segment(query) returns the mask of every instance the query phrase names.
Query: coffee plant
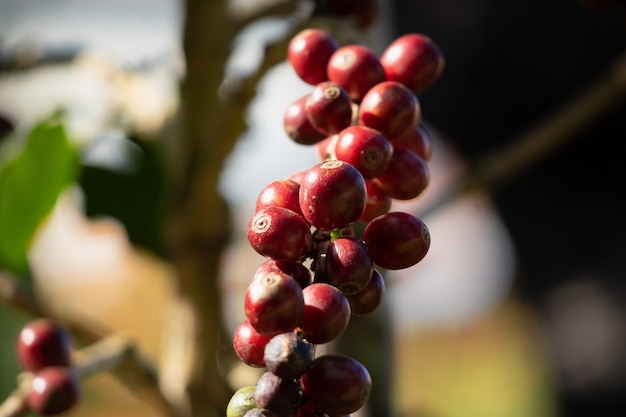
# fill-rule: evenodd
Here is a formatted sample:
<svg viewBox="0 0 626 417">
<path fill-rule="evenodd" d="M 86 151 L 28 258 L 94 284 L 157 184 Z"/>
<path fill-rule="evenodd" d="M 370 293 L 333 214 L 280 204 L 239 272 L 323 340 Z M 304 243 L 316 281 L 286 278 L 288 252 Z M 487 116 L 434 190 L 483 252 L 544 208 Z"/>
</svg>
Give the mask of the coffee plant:
<svg viewBox="0 0 626 417">
<path fill-rule="evenodd" d="M 111 372 L 131 388 L 139 386 L 164 416 L 181 417 L 318 417 L 347 416 L 366 411 L 371 398 L 389 382 L 367 369 L 369 365 L 336 348 L 336 343 L 356 317 L 371 317 L 385 302 L 386 272 L 411 268 L 428 256 L 432 236 L 426 223 L 411 212 L 398 210 L 398 202 L 413 202 L 422 196 L 431 181 L 430 162 L 437 149 L 423 118 L 420 96 L 435 86 L 445 68 L 444 53 L 427 33 L 408 33 L 395 37 L 379 54 L 361 38 L 380 18 L 381 3 L 377 0 L 187 1 L 183 41 L 186 68 L 182 84 L 176 143 L 168 143 L 170 200 L 162 226 L 164 238 L 156 250 L 168 258 L 177 275 L 176 290 L 167 322 L 163 324 L 167 353 L 157 366 L 146 359 L 133 340 L 76 317 L 62 317 L 42 301 L 27 283 L 32 274 L 27 255 L 28 245 L 63 190 L 80 179 L 81 155 L 69 142 L 63 110 L 34 127 L 24 138 L 24 149 L 14 158 L 0 158 L 0 223 L 4 228 L 0 241 L 0 288 L 3 302 L 30 316 L 15 338 L 14 353 L 21 371 L 15 389 L 0 406 L 0 417 L 36 415 L 49 416 L 72 412 L 83 399 L 82 380 L 99 373 Z M 218 189 L 219 174 L 238 137 L 245 131 L 244 116 L 259 81 L 269 68 L 283 61 L 311 90 L 274 114 L 284 127 L 284 140 L 307 147 L 320 161 L 257 189 L 255 209 L 250 215 L 246 236 L 249 249 L 263 258 L 248 281 L 240 307 L 244 317 L 231 334 L 225 331 L 222 295 L 218 283 L 226 245 L 231 238 L 231 211 Z M 280 16 L 285 27 L 279 39 L 263 39 L 259 60 L 249 72 L 228 69 L 235 34 L 267 16 Z M 223 369 L 243 365 L 259 374 L 254 385 L 232 386 Z M 33 173 L 47 185 L 37 205 L 10 190 L 34 185 Z M 0 118 L 0 139 L 9 141 L 19 134 L 9 119 Z M 587 2 L 604 8 L 619 2 Z M 375 346 L 381 340 L 350 340 Z M 26 222 L 15 221 L 24 214 L 30 216 Z M 373 413 L 381 413 L 380 400 Z M 213 36 L 203 36 L 209 26 Z M 49 155 L 52 163 L 41 163 Z"/>
</svg>

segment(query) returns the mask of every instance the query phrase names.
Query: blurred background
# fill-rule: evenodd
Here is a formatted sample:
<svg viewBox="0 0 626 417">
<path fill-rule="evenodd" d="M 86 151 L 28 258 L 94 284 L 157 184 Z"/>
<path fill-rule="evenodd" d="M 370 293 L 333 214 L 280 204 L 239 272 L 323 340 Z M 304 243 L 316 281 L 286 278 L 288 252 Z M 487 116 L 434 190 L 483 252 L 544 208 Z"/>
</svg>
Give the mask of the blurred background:
<svg viewBox="0 0 626 417">
<path fill-rule="evenodd" d="M 396 0 L 383 2 L 381 17 L 362 40 L 380 53 L 393 38 L 410 31 L 428 34 L 444 52 L 447 67 L 437 84 L 419 96 L 424 120 L 435 142 L 431 185 L 420 199 L 396 206 L 423 217 L 434 239 L 429 255 L 415 267 L 387 274 L 386 327 L 393 342 L 393 399 L 400 415 L 416 417 L 535 417 L 622 416 L 626 410 L 626 236 L 626 172 L 621 150 L 626 134 L 626 72 L 623 55 L 626 38 L 626 25 L 619 5 L 597 8 L 578 0 L 507 2 L 492 0 Z M 15 135 L 0 139 L 0 162 L 19 146 L 20 136 L 59 105 L 65 107 L 71 136 L 81 151 L 81 179 L 63 195 L 28 250 L 35 288 L 59 312 L 77 312 L 137 338 L 150 357 L 159 355 L 161 302 L 171 291 L 171 271 L 158 236 L 159 206 L 167 178 L 156 148 L 172 127 L 180 103 L 179 84 L 184 71 L 180 41 L 184 10 L 182 3 L 171 0 L 83 1 L 0 0 L 0 115 L 15 128 Z M 313 165 L 319 158 L 315 149 L 294 144 L 282 133 L 282 108 L 311 89 L 297 79 L 285 63 L 269 70 L 247 112 L 249 127 L 226 162 L 220 186 L 233 210 L 234 240 L 224 262 L 224 295 L 229 330 L 240 322 L 245 284 L 260 262 L 243 237 L 259 191 L 267 183 Z M 585 96 L 591 87 L 607 84 L 615 93 L 610 100 L 589 99 L 580 120 L 570 120 L 574 133 L 548 135 L 550 145 L 504 178 L 489 178 L 467 192 L 458 192 L 465 179 L 506 150 L 543 133 L 558 112 Z M 88 382 L 88 401 L 72 415 L 158 415 L 104 375 Z M 15 387 L 14 339 L 28 316 L 0 304 L 0 399 Z M 269 20 L 240 43 L 277 28 L 281 22 Z"/>
</svg>

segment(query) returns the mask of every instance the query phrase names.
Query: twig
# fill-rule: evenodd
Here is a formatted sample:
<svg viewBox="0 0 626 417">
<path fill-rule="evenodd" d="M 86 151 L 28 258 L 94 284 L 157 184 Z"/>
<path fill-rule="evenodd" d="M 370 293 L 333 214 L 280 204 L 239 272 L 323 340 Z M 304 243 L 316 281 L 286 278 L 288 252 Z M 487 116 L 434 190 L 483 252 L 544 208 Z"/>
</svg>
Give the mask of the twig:
<svg viewBox="0 0 626 417">
<path fill-rule="evenodd" d="M 574 98 L 544 120 L 511 141 L 508 146 L 491 152 L 471 166 L 468 173 L 451 186 L 441 197 L 422 212 L 424 216 L 445 206 L 467 191 L 475 189 L 485 189 L 494 190 L 501 187 L 529 169 L 534 165 L 577 137 L 576 133 L 589 126 L 606 112 L 626 98 L 626 52 L 616 58 L 604 74 Z"/>
<path fill-rule="evenodd" d="M 150 403 L 155 404 L 163 410 L 164 415 L 172 416 L 176 415 L 160 390 L 157 374 L 150 363 L 137 351 L 135 346 L 128 338 L 118 335 L 112 335 L 111 332 L 93 323 L 86 323 L 83 318 L 69 317 L 59 318 L 22 287 L 17 279 L 8 273 L 0 271 L 0 303 L 35 317 L 49 317 L 59 322 L 78 339 L 89 346 L 76 352 L 73 368 L 81 377 L 87 377 L 105 369 L 112 369 L 115 376 L 129 389 L 142 392 L 148 399 Z M 29 381 L 22 381 L 23 375 L 17 388 L 0 407 L 0 417 L 11 416 L 20 416 L 19 411 L 23 406 L 23 399 L 26 395 L 23 385 Z"/>
</svg>

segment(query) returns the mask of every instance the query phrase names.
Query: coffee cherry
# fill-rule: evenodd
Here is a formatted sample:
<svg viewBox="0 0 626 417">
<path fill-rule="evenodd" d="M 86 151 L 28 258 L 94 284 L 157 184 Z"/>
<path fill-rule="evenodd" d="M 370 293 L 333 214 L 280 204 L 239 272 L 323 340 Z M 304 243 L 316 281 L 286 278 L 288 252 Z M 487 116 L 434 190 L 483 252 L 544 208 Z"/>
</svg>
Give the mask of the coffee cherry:
<svg viewBox="0 0 626 417">
<path fill-rule="evenodd" d="M 283 379 L 297 379 L 308 367 L 313 359 L 313 354 L 311 344 L 300 338 L 296 332 L 292 331 L 275 335 L 265 347 L 264 354 L 264 361 L 266 365 L 266 369 Z"/>
<path fill-rule="evenodd" d="M 44 416 L 54 415 L 63 413 L 69 410 L 78 402 L 80 395 L 80 388 L 79 383 L 74 375 L 72 375 L 68 367 L 50 366 L 41 369 L 35 374 L 32 383 L 30 392 L 27 398 L 27 404 L 30 410 Z"/>
<path fill-rule="evenodd" d="M 386 81 L 378 84 L 368 91 L 360 104 L 359 117 L 359 123 L 377 130 L 383 134 L 388 140 L 392 141 L 396 140 L 409 133 L 417 124 L 420 120 L 421 116 L 421 111 L 419 103 L 414 94 L 406 87 L 400 83 L 392 81 Z"/>
<path fill-rule="evenodd" d="M 385 72 L 387 80 L 399 82 L 403 84 L 414 93 L 418 94 L 432 86 L 442 73 L 445 65 L 445 61 L 442 53 L 436 44 L 427 36 L 420 34 L 412 33 L 400 37 L 393 41 L 385 50 L 381 56 L 380 60 Z"/>
<path fill-rule="evenodd" d="M 363 407 L 369 398 L 372 382 L 368 371 L 360 362 L 348 356 L 337 354 L 326 354 L 316 358 L 302 376 L 301 381 L 302 392 L 305 398 L 321 411 L 328 414 L 339 415 L 352 413 Z"/>
<path fill-rule="evenodd" d="M 352 315 L 366 315 L 371 313 L 377 309 L 381 304 L 386 290 L 383 277 L 377 269 L 374 269 L 370 280 L 364 289 L 355 294 L 345 295 L 350 305 Z"/>
<path fill-rule="evenodd" d="M 288 179 L 272 181 L 262 189 L 257 198 L 255 211 L 257 212 L 264 208 L 271 206 L 276 206 L 289 209 L 301 215 L 302 215 L 299 204 L 299 189 L 300 185 L 295 181 Z"/>
<path fill-rule="evenodd" d="M 243 417 L 246 413 L 248 411 L 255 408 L 254 395 L 257 386 L 252 385 L 250 386 L 245 386 L 238 389 L 233 395 L 229 401 L 226 412 L 226 417 Z"/>
<path fill-rule="evenodd" d="M 304 303 L 301 285 L 288 275 L 283 273 L 272 272 L 256 279 L 250 283 L 245 294 L 244 303 L 245 314 L 250 323 L 259 334 L 269 336 L 293 330 L 299 325 L 304 313 Z"/>
<path fill-rule="evenodd" d="M 324 139 L 327 135 L 315 128 L 309 119 L 305 109 L 305 105 L 309 95 L 308 94 L 292 102 L 287 108 L 283 117 L 283 127 L 288 137 L 298 144 L 307 145 L 313 145 Z"/>
<path fill-rule="evenodd" d="M 365 181 L 360 173 L 354 166 L 339 160 L 328 160 L 314 166 L 306 173 L 300 186 L 299 202 L 303 215 L 309 223 L 318 228 L 324 230 L 340 229 L 348 226 L 359 218 L 364 211 L 366 200 L 366 190 Z"/>
<path fill-rule="evenodd" d="M 386 194 L 379 186 L 371 180 L 366 180 L 367 199 L 365 209 L 362 215 L 360 216 L 359 221 L 364 222 L 368 222 L 380 215 L 387 213 L 391 208 L 393 201 L 393 199 Z"/>
<path fill-rule="evenodd" d="M 249 223 L 247 236 L 250 244 L 257 253 L 275 260 L 294 261 L 301 259 L 308 253 L 311 247 L 312 239 L 309 225 L 303 217 L 297 213 L 284 207 L 270 206 L 262 209 L 254 214 Z"/>
<path fill-rule="evenodd" d="M 250 366 L 255 367 L 265 367 L 265 364 L 263 356 L 265 347 L 272 337 L 263 335 L 257 332 L 248 320 L 245 320 L 236 327 L 233 338 L 233 345 L 235 352 L 241 361 Z"/>
<path fill-rule="evenodd" d="M 265 275 L 272 272 L 284 273 L 289 275 L 300 284 L 302 288 L 307 286 L 312 282 L 311 272 L 308 268 L 299 262 L 285 261 L 279 261 L 268 259 L 261 264 L 254 273 L 251 281 L 252 281 Z"/>
<path fill-rule="evenodd" d="M 300 326 L 305 339 L 309 342 L 315 344 L 323 344 L 331 341 L 335 339 L 344 332 L 349 322 L 350 314 L 351 314 L 349 304 L 346 298 L 339 289 L 329 284 L 314 282 L 302 291 L 304 302 L 304 313 Z"/>
<path fill-rule="evenodd" d="M 386 139 L 381 133 L 374 129 L 360 125 L 354 125 L 342 130 L 337 136 L 334 149 L 335 158 L 349 163 L 359 170 L 365 179 L 370 179 L 381 175 L 387 168 L 392 158 L 393 148 L 391 142 Z"/>
<path fill-rule="evenodd" d="M 351 124 L 353 116 L 353 103 L 348 94 L 339 84 L 330 81 L 317 84 L 306 100 L 305 106 L 305 110 L 312 125 L 317 129 L 327 135 L 337 133 Z"/>
<path fill-rule="evenodd" d="M 427 188 L 430 178 L 430 172 L 427 163 L 415 153 L 407 149 L 398 148 L 394 150 L 390 163 L 386 170 L 380 175 L 372 180 L 384 193 L 394 199 L 407 201 L 417 197 Z"/>
<path fill-rule="evenodd" d="M 324 262 L 325 268 L 321 278 L 321 282 L 326 282 L 338 288 L 344 295 L 355 294 L 362 290 L 368 283 L 372 275 L 373 269 L 373 263 L 365 245 L 362 240 L 356 237 L 340 237 L 330 241 L 327 246 L 325 253 Z"/>
<path fill-rule="evenodd" d="M 61 326 L 52 320 L 45 318 L 41 318 L 30 322 L 22 329 L 18 337 L 16 348 L 17 355 L 20 365 L 24 370 L 34 372 L 49 366 L 70 366 L 70 357 L 73 343 L 70 334 Z"/>
<path fill-rule="evenodd" d="M 283 379 L 271 372 L 267 371 L 261 376 L 257 382 L 254 397 L 257 408 L 262 410 L 266 410 L 271 414 L 282 417 L 296 417 L 301 395 L 301 390 L 298 381 L 291 379 Z"/>
<path fill-rule="evenodd" d="M 432 139 L 429 133 L 422 124 L 418 124 L 410 133 L 393 142 L 393 148 L 395 149 L 402 148 L 407 149 L 413 152 L 423 159 L 426 163 L 432 159 L 433 147 Z"/>
<path fill-rule="evenodd" d="M 293 69 L 300 79 L 309 84 L 315 85 L 328 80 L 326 67 L 331 55 L 339 48 L 339 45 L 332 35 L 323 30 L 315 28 L 310 28 L 304 30 L 297 34 L 291 39 L 287 48 L 287 59 Z"/>
<path fill-rule="evenodd" d="M 327 73 L 329 80 L 337 83 L 345 89 L 353 101 L 359 102 L 363 97 L 372 87 L 381 82 L 385 81 L 385 72 L 381 64 L 377 55 L 370 49 L 364 46 L 355 44 L 343 46 L 336 50 L 330 58 L 327 68 Z"/>
<path fill-rule="evenodd" d="M 399 211 L 386 213 L 374 219 L 364 228 L 363 237 L 366 246 L 375 264 L 385 269 L 394 270 L 407 268 L 418 263 L 428 252 L 430 245 L 430 234 L 428 229 L 421 219 L 409 213 Z"/>
</svg>

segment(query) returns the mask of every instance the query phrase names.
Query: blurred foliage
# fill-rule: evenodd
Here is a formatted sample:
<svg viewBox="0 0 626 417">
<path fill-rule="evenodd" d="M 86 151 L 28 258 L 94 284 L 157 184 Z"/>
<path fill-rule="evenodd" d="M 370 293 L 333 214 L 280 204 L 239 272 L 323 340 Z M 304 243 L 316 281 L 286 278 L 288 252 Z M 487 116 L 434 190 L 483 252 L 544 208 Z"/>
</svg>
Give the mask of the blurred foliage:
<svg viewBox="0 0 626 417">
<path fill-rule="evenodd" d="M 38 227 L 53 207 L 60 193 L 75 180 L 79 172 L 78 156 L 76 150 L 69 142 L 60 113 L 56 114 L 34 127 L 28 135 L 24 149 L 13 159 L 6 162 L 0 169 L 0 267 L 19 275 L 26 273 L 28 269 L 26 253 L 29 243 Z"/>
</svg>

